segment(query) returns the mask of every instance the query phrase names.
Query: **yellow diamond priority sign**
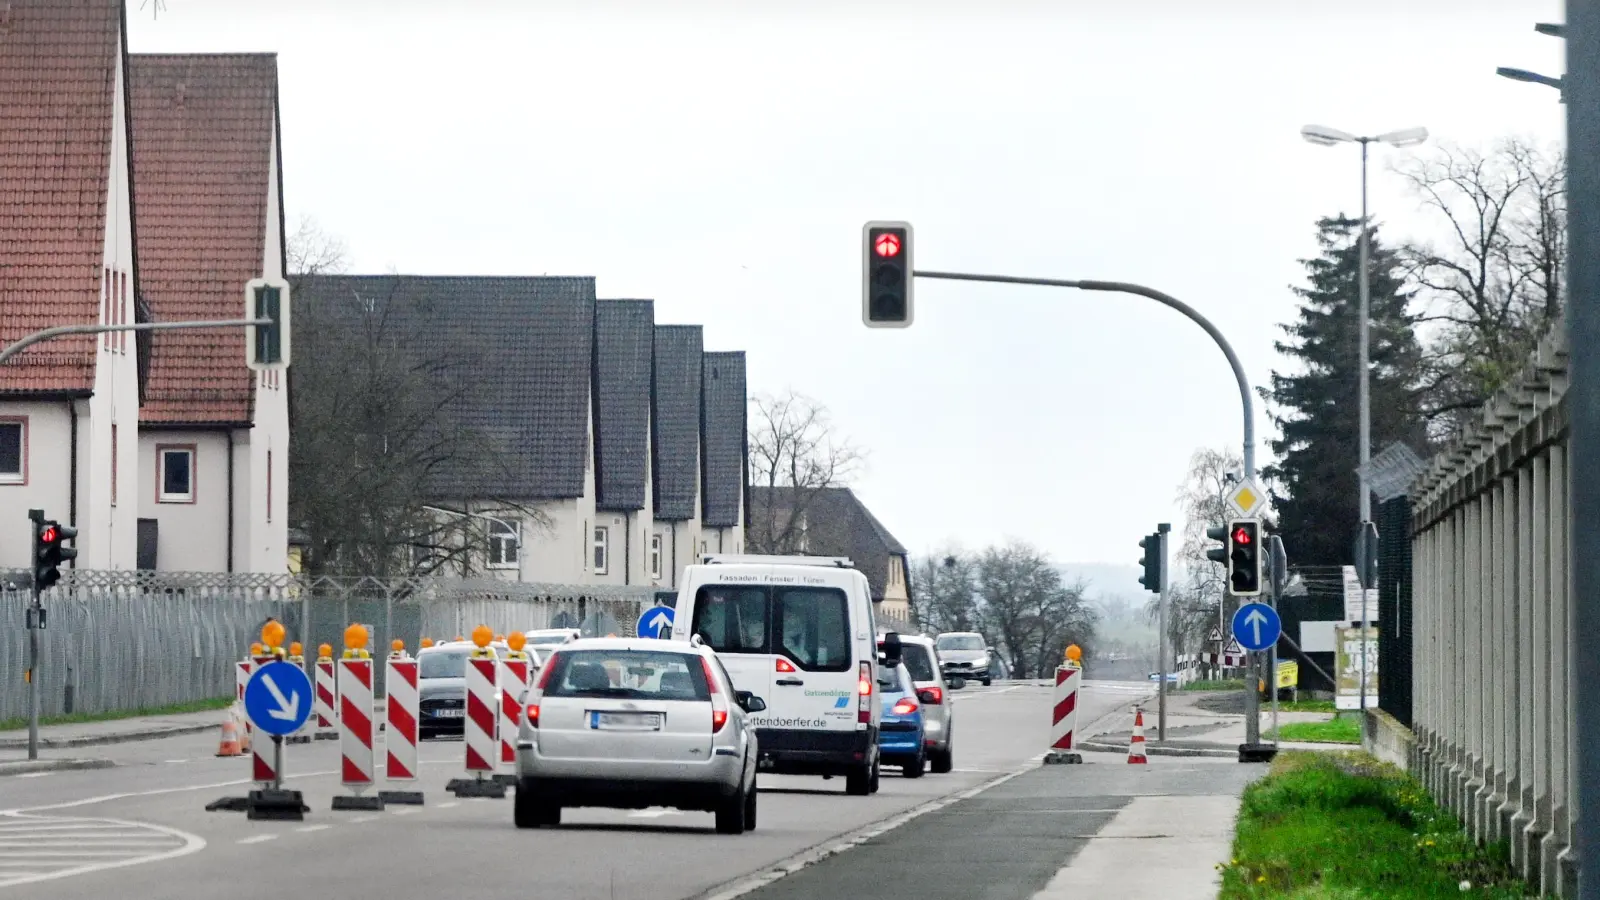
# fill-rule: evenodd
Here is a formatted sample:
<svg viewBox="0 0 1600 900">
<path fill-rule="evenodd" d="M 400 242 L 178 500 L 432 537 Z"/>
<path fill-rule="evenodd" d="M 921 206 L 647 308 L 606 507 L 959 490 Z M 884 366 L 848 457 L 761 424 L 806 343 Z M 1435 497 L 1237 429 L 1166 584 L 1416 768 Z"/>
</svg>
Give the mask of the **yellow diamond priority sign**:
<svg viewBox="0 0 1600 900">
<path fill-rule="evenodd" d="M 1225 499 L 1237 517 L 1246 518 L 1255 518 L 1265 507 L 1268 494 L 1252 479 L 1245 479 L 1234 486 Z"/>
</svg>

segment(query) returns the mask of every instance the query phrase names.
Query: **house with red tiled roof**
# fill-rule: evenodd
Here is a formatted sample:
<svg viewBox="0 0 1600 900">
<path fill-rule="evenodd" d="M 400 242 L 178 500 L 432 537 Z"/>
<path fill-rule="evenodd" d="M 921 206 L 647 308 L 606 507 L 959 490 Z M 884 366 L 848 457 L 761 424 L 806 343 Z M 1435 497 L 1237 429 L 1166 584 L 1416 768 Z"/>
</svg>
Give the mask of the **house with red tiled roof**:
<svg viewBox="0 0 1600 900">
<path fill-rule="evenodd" d="M 282 279 L 286 265 L 281 186 L 277 65 L 275 54 L 134 55 L 129 63 L 135 201 L 141 295 L 155 321 L 237 319 L 243 312 L 246 282 L 256 278 Z M 289 427 L 284 373 L 248 369 L 242 329 L 158 331 L 151 338 L 147 383 L 138 421 L 138 567 L 171 571 L 287 571 L 287 470 Z"/>
<path fill-rule="evenodd" d="M 144 317 L 138 302 L 130 148 L 125 12 L 121 0 L 8 0 L 0 5 L 0 347 L 52 325 L 134 322 Z M 117 334 L 70 336 L 34 345 L 0 366 L 0 567 L 26 567 L 31 546 L 25 510 L 35 507 L 79 530 L 77 567 L 134 568 L 138 511 L 137 434 L 140 406 L 142 342 L 127 332 Z"/>
</svg>

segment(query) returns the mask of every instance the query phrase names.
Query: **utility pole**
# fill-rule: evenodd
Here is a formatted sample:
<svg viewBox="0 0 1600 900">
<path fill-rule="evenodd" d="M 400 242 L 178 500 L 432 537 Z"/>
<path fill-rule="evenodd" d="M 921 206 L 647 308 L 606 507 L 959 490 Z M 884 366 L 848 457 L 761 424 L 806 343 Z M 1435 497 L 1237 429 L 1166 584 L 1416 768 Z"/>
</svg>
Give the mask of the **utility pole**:
<svg viewBox="0 0 1600 900">
<path fill-rule="evenodd" d="M 1168 551 L 1171 523 L 1159 523 L 1158 528 L 1158 550 L 1160 561 L 1160 573 L 1158 603 L 1160 626 L 1159 652 L 1161 656 L 1161 678 L 1158 711 L 1158 741 L 1166 741 L 1168 674 L 1175 666 L 1167 631 L 1170 576 Z"/>
</svg>

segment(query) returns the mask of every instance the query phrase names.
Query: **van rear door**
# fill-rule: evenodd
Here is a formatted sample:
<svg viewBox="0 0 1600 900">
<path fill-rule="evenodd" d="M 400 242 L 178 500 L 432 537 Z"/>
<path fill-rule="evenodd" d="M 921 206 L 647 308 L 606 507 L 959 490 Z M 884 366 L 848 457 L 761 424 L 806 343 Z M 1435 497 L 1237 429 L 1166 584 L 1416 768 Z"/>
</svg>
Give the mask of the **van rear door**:
<svg viewBox="0 0 1600 900">
<path fill-rule="evenodd" d="M 788 670 L 775 672 L 772 706 L 795 723 L 784 727 L 844 732 L 857 731 L 859 673 L 847 593 L 836 587 L 809 586 L 801 587 L 779 586 L 773 590 L 772 639 L 777 654 L 775 668 Z"/>
<path fill-rule="evenodd" d="M 734 683 L 735 689 L 749 691 L 765 700 L 770 707 L 773 703 L 773 681 L 777 658 L 769 649 L 770 612 L 769 591 L 765 586 L 749 584 L 702 584 L 695 592 L 692 617 L 684 636 L 696 634 L 715 651 Z"/>
</svg>

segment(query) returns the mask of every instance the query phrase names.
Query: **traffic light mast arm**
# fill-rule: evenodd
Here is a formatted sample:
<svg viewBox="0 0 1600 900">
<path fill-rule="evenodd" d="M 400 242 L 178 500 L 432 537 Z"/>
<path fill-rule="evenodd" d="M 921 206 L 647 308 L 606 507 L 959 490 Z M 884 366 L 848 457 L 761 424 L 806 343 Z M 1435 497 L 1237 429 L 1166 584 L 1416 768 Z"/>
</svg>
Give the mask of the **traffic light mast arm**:
<svg viewBox="0 0 1600 900">
<path fill-rule="evenodd" d="M 79 334 L 97 334 L 110 332 L 224 328 L 258 326 L 270 326 L 275 323 L 269 319 L 237 319 L 229 320 L 142 323 L 115 325 L 76 325 L 58 326 L 41 330 L 25 336 L 14 343 L 0 350 L 0 364 L 4 364 L 9 358 L 31 345 L 61 336 Z"/>
<path fill-rule="evenodd" d="M 1092 291 L 1129 293 L 1154 300 L 1180 312 L 1204 329 L 1213 339 L 1225 355 L 1238 384 L 1243 410 L 1243 462 L 1245 479 L 1253 479 L 1255 475 L 1255 440 L 1251 388 L 1240 361 L 1230 344 L 1216 326 L 1191 306 L 1159 290 L 1131 283 L 1089 280 L 1062 280 L 1011 276 L 913 270 L 913 277 L 949 280 L 987 282 L 1073 288 Z"/>
</svg>

